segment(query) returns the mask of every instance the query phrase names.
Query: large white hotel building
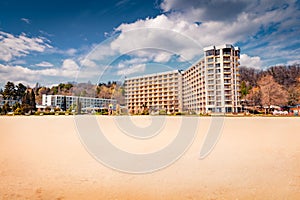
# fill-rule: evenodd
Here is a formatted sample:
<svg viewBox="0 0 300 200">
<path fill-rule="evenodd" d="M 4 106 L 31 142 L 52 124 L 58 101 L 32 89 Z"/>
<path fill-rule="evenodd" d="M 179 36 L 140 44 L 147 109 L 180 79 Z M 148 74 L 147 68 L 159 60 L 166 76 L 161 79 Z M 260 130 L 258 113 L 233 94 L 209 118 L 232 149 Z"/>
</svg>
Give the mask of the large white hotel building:
<svg viewBox="0 0 300 200">
<path fill-rule="evenodd" d="M 125 79 L 125 97 L 128 110 L 132 113 L 137 113 L 146 108 L 150 109 L 150 111 L 154 111 L 165 110 L 169 113 L 176 112 L 183 112 L 208 113 L 212 112 L 221 113 L 239 112 L 241 108 L 240 101 L 239 71 L 238 70 L 240 54 L 240 49 L 229 44 L 217 46 L 212 46 L 204 48 L 204 58 L 199 61 L 185 70 L 177 70 L 128 78 Z"/>
</svg>

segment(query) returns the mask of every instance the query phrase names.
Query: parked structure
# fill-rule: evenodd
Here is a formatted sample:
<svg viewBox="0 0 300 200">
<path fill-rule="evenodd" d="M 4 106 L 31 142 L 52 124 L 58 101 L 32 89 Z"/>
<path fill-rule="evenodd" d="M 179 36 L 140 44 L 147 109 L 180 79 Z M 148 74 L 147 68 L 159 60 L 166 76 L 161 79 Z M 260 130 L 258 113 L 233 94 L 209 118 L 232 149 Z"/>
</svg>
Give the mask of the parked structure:
<svg viewBox="0 0 300 200">
<path fill-rule="evenodd" d="M 160 110 L 165 109 L 168 113 L 186 111 L 190 112 L 203 113 L 215 112 L 220 113 L 239 112 L 241 108 L 240 101 L 239 73 L 238 70 L 240 54 L 240 49 L 228 44 L 217 46 L 212 46 L 204 48 L 204 58 L 184 71 L 178 70 L 130 78 L 126 78 L 125 83 L 125 93 L 126 103 L 129 111 L 135 113 L 139 112 L 145 108 L 152 110 Z"/>
</svg>

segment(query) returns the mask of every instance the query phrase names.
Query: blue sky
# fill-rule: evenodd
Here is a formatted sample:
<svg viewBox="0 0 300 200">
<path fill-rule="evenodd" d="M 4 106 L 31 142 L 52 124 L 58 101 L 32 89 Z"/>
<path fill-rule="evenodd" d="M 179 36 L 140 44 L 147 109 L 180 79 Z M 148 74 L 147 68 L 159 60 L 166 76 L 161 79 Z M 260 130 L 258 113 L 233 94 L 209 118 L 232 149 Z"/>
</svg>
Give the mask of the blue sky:
<svg viewBox="0 0 300 200">
<path fill-rule="evenodd" d="M 55 84 L 72 81 L 97 83 L 112 80 L 123 80 L 125 76 L 133 76 L 173 69 L 184 69 L 201 58 L 203 53 L 202 48 L 206 46 L 229 43 L 241 47 L 241 64 L 249 67 L 264 68 L 274 65 L 300 63 L 300 1 L 264 0 L 255 1 L 241 0 L 213 0 L 207 1 L 187 0 L 183 1 L 179 0 L 146 1 L 130 0 L 95 1 L 91 0 L 81 1 L 29 1 L 1 0 L 0 5 L 0 87 L 8 81 L 21 82 L 33 86 L 36 82 L 49 86 Z"/>
</svg>

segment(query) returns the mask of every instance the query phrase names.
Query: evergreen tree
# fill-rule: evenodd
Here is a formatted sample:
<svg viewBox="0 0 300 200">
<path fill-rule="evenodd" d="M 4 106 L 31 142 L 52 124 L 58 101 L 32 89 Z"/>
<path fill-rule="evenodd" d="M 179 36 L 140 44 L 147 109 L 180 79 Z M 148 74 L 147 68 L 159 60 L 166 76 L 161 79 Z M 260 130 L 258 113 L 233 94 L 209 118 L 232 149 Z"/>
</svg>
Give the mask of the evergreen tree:
<svg viewBox="0 0 300 200">
<path fill-rule="evenodd" d="M 8 81 L 5 86 L 4 89 L 3 94 L 3 98 L 6 99 L 15 99 L 15 86 L 13 82 L 10 82 Z"/>
<path fill-rule="evenodd" d="M 19 102 L 15 103 L 12 107 L 13 112 L 14 111 L 19 108 L 21 108 L 21 106 Z"/>
<path fill-rule="evenodd" d="M 21 100 L 25 93 L 27 89 L 27 87 L 21 83 L 19 83 L 16 87 L 16 93 L 15 91 L 16 95 L 16 99 L 18 100 Z"/>
<path fill-rule="evenodd" d="M 23 96 L 22 99 L 22 105 L 26 105 L 24 104 L 30 105 L 30 94 L 28 90 L 27 90 Z"/>
<path fill-rule="evenodd" d="M 247 85 L 245 81 L 242 81 L 241 84 L 241 98 L 245 98 L 249 93 L 252 88 L 252 87 Z"/>
<path fill-rule="evenodd" d="M 2 108 L 2 112 L 5 114 L 8 114 L 6 113 L 11 112 L 11 109 L 7 101 L 3 106 Z"/>
<path fill-rule="evenodd" d="M 35 97 L 34 91 L 32 89 L 31 91 L 27 90 L 24 95 L 22 99 L 22 106 L 21 106 L 23 113 L 28 113 L 36 110 L 36 106 Z"/>
<path fill-rule="evenodd" d="M 36 111 L 36 107 L 35 94 L 33 90 L 31 90 L 30 97 L 30 104 L 29 105 L 31 106 L 31 110 Z"/>
</svg>

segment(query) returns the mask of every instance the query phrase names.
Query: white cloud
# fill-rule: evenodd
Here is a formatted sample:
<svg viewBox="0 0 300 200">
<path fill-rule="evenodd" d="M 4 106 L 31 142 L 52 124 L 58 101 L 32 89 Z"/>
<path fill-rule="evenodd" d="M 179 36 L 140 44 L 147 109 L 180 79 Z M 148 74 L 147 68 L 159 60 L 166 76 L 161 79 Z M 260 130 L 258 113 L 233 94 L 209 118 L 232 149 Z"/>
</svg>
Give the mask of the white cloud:
<svg viewBox="0 0 300 200">
<path fill-rule="evenodd" d="M 117 71 L 117 75 L 129 75 L 131 74 L 144 72 L 146 68 L 146 64 L 138 64 L 136 65 L 132 65 L 126 68 L 123 68 Z"/>
<path fill-rule="evenodd" d="M 116 50 L 115 50 L 110 46 L 111 40 L 107 40 L 95 46 L 94 47 L 91 52 L 87 55 L 88 59 L 97 61 L 98 60 L 102 60 L 108 58 L 106 57 L 115 56 L 117 54 Z"/>
<path fill-rule="evenodd" d="M 78 51 L 79 50 L 77 50 L 73 48 L 68 49 L 64 50 L 56 48 L 51 48 L 50 50 L 49 48 L 47 52 L 50 53 L 56 54 L 60 54 L 68 56 L 75 56 Z"/>
<path fill-rule="evenodd" d="M 97 66 L 97 64 L 93 61 L 89 59 L 85 58 L 85 59 L 80 60 L 80 65 L 84 67 L 92 68 L 96 68 Z"/>
<path fill-rule="evenodd" d="M 202 1 L 188 0 L 183 1 L 181 0 L 164 0 L 160 6 L 165 12 L 170 11 L 178 11 L 182 12 L 186 16 L 187 16 L 203 21 L 203 20 L 208 21 L 221 21 L 235 19 L 237 15 L 239 15 L 246 8 L 250 1 L 242 0 L 238 1 L 234 0 L 225 0 L 227 1 L 221 0 Z"/>
<path fill-rule="evenodd" d="M 111 57 L 115 58 L 121 55 L 129 54 L 133 57 L 146 58 L 150 61 L 159 62 L 167 62 L 175 55 L 179 56 L 178 61 L 191 61 L 199 58 L 203 55 L 202 51 L 204 46 L 217 45 L 227 43 L 231 43 L 244 42 L 244 46 L 253 54 L 260 55 L 267 62 L 272 62 L 280 57 L 274 55 L 282 51 L 288 52 L 290 50 L 282 50 L 290 44 L 285 41 L 290 40 L 294 41 L 300 31 L 290 31 L 286 32 L 285 30 L 297 30 L 299 14 L 296 9 L 293 1 L 268 0 L 256 1 L 249 1 L 245 0 L 239 1 L 234 0 L 218 1 L 214 0 L 210 1 L 199 1 L 189 0 L 185 1 L 177 0 L 164 0 L 160 6 L 166 13 L 157 16 L 153 18 L 140 19 L 132 23 L 122 24 L 115 29 L 115 33 L 119 34 L 94 49 L 88 59 L 99 60 Z M 262 61 L 258 61 L 257 58 L 251 58 L 252 62 L 256 59 L 256 64 L 262 65 Z M 257 44 L 257 48 L 249 50 L 248 46 Z M 278 26 L 274 32 L 270 32 L 274 24 Z M 266 33 L 258 35 L 262 28 Z M 299 55 L 299 50 L 296 50 L 294 55 Z M 293 55 L 292 59 L 298 59 L 299 57 Z M 266 45 L 269 50 L 264 52 Z M 242 48 L 241 52 L 248 52 Z"/>
<path fill-rule="evenodd" d="M 227 43 L 231 43 L 233 44 L 239 41 L 242 41 L 256 34 L 260 27 L 268 24 L 272 22 L 281 20 L 281 17 L 277 17 L 278 12 L 274 11 L 267 12 L 260 15 L 254 15 L 255 11 L 251 12 L 239 12 L 230 22 L 218 20 L 219 21 L 210 20 L 206 21 L 204 20 L 199 26 L 185 16 L 185 13 L 177 12 L 173 12 L 169 14 L 163 14 L 159 15 L 154 18 L 147 18 L 144 20 L 139 20 L 133 23 L 127 24 L 122 24 L 114 30 L 120 34 L 111 41 L 110 45 L 106 44 L 93 53 L 94 59 L 98 54 L 97 58 L 102 59 L 107 55 L 124 54 L 130 54 L 139 57 L 146 57 L 156 62 L 168 62 L 172 55 L 179 55 L 179 61 L 190 61 L 196 57 L 201 57 L 203 47 L 211 45 L 217 45 Z M 152 52 L 148 50 L 152 48 Z M 283 16 L 285 14 L 278 14 Z"/>
<path fill-rule="evenodd" d="M 25 84 L 33 84 L 33 81 L 37 82 L 38 80 L 39 82 L 39 77 L 37 77 L 33 69 L 32 71 L 31 69 L 20 66 L 13 66 L 0 64 L 0 84 L 4 84 L 3 85 L 8 81 L 19 82 L 21 82 Z"/>
<path fill-rule="evenodd" d="M 11 34 L 0 31 L 0 60 L 6 61 L 7 62 L 12 60 L 13 58 L 25 56 L 29 54 L 31 52 L 43 52 L 47 49 L 53 47 L 48 44 L 49 40 L 48 42 L 45 38 L 36 37 L 32 37 L 32 38 L 28 37 L 23 32 L 20 36 L 15 36 Z"/>
<path fill-rule="evenodd" d="M 78 76 L 79 68 L 76 62 L 71 59 L 65 59 L 62 63 L 61 67 L 57 68 L 52 68 L 32 69 L 19 65 L 13 66 L 15 65 L 8 65 L 0 64 L 0 85 L 3 84 L 8 81 L 18 82 L 22 82 L 27 84 L 31 84 L 31 85 L 37 82 L 39 82 L 43 84 L 47 84 L 54 78 L 63 78 L 64 81 L 66 79 L 71 80 L 75 80 Z M 80 77 L 90 77 L 92 73 L 82 72 Z"/>
<path fill-rule="evenodd" d="M 126 60 L 120 62 L 117 67 L 119 69 L 127 68 L 132 65 L 141 64 L 143 64 L 149 61 L 148 59 L 144 58 L 134 58 Z"/>
<path fill-rule="evenodd" d="M 146 58 L 134 58 L 126 60 L 120 62 L 117 66 L 117 75 L 129 75 L 131 74 L 144 72 L 146 69 L 146 64 L 149 60 Z"/>
<path fill-rule="evenodd" d="M 287 62 L 287 65 L 291 65 L 300 64 L 300 59 L 298 60 L 292 60 Z"/>
<path fill-rule="evenodd" d="M 261 69 L 262 65 L 262 61 L 261 61 L 260 57 L 256 56 L 252 57 L 247 55 L 248 54 L 241 54 L 240 56 L 240 60 L 241 66 L 252 67 L 252 68 Z"/>
<path fill-rule="evenodd" d="M 76 71 L 79 70 L 79 66 L 78 65 L 74 60 L 70 59 L 65 59 L 63 62 L 62 66 L 62 70 L 72 71 Z"/>
<path fill-rule="evenodd" d="M 53 75 L 58 73 L 59 74 L 54 76 L 60 76 L 67 77 L 74 80 L 75 79 L 84 79 L 88 78 L 89 79 L 98 76 L 102 68 L 102 66 L 99 66 L 94 63 L 94 62 L 87 59 L 85 59 L 81 61 L 83 65 L 81 65 L 81 67 L 72 59 L 65 59 L 62 64 L 61 68 L 55 70 Z"/>
<path fill-rule="evenodd" d="M 27 62 L 24 60 L 15 60 L 9 63 L 11 65 L 25 65 Z"/>
<path fill-rule="evenodd" d="M 42 67 L 51 67 L 55 66 L 51 63 L 44 61 L 41 62 L 37 64 L 35 64 L 35 66 Z"/>
<path fill-rule="evenodd" d="M 77 50 L 73 48 L 71 48 L 65 51 L 65 52 L 67 55 L 72 56 L 76 54 L 77 52 Z"/>
<path fill-rule="evenodd" d="M 192 59 L 202 51 L 203 45 L 196 40 L 191 35 L 197 35 L 197 26 L 181 20 L 179 19 L 171 19 L 163 14 L 153 18 L 148 18 L 144 20 L 139 20 L 134 23 L 121 25 L 115 30 L 121 33 L 111 44 L 111 48 L 121 54 L 128 54 L 135 55 L 139 57 L 147 57 L 153 61 L 162 62 L 167 62 L 173 54 L 179 55 L 188 60 Z"/>
<path fill-rule="evenodd" d="M 31 23 L 29 19 L 27 18 L 21 18 L 21 21 L 26 22 L 24 23 L 30 24 Z"/>
</svg>

